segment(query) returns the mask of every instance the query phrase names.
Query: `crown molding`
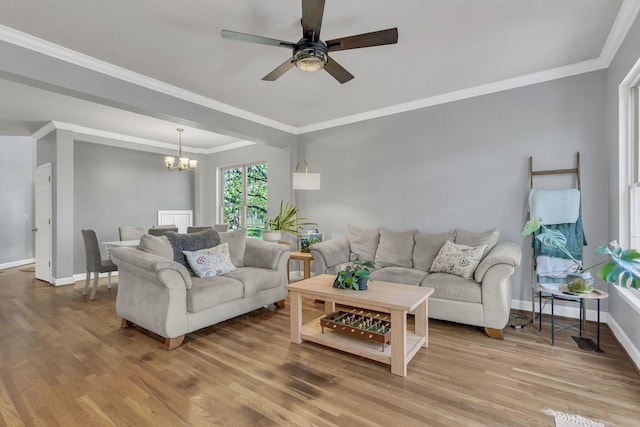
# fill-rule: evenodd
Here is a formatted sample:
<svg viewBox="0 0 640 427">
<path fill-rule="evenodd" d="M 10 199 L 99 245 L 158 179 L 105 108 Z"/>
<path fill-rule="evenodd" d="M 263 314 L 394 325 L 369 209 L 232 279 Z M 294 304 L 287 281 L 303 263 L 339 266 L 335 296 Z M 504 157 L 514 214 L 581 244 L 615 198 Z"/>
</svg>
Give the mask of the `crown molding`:
<svg viewBox="0 0 640 427">
<path fill-rule="evenodd" d="M 177 145 L 175 144 L 127 135 L 73 124 L 56 121 L 51 121 L 34 133 L 33 132 L 32 137 L 37 140 L 41 138 L 54 130 L 66 130 L 82 135 L 86 135 L 147 146 L 163 149 L 173 150 L 177 149 Z M 255 144 L 254 142 L 248 141 L 239 141 L 208 149 L 196 148 L 182 145 L 183 151 L 195 154 L 209 154 Z"/>
<path fill-rule="evenodd" d="M 303 134 L 381 117 L 448 103 L 522 87 L 598 70 L 605 68 L 599 59 L 595 59 L 571 65 L 543 71 L 487 84 L 473 87 L 391 106 L 316 124 L 299 128 L 299 134 Z"/>
<path fill-rule="evenodd" d="M 606 40 L 600 55 L 600 59 L 606 68 L 610 65 L 618 50 L 624 41 L 628 33 L 636 19 L 640 11 L 640 0 L 624 0 L 619 10 L 616 18 Z"/>
<path fill-rule="evenodd" d="M 610 64 L 640 12 L 640 0 L 624 0 L 622 4 L 598 58 L 548 70 L 429 97 L 301 127 L 292 126 L 217 101 L 89 56 L 16 30 L 0 24 L 0 39 L 13 44 L 155 91 L 161 93 L 292 134 L 299 135 L 358 122 L 494 93 L 558 79 L 607 68 Z M 248 141 L 242 141 L 208 150 L 189 149 L 195 153 L 211 153 L 252 144 Z M 127 140 L 135 139 L 141 144 L 167 148 L 168 144 L 124 135 L 112 134 Z M 37 139 L 53 129 L 46 126 L 32 135 Z M 91 135 L 104 131 L 92 130 Z"/>
<path fill-rule="evenodd" d="M 212 99 L 152 78 L 64 47 L 45 40 L 0 24 L 0 40 L 79 66 L 121 80 L 161 93 L 219 111 L 282 131 L 295 134 L 296 128 L 286 124 Z"/>
</svg>

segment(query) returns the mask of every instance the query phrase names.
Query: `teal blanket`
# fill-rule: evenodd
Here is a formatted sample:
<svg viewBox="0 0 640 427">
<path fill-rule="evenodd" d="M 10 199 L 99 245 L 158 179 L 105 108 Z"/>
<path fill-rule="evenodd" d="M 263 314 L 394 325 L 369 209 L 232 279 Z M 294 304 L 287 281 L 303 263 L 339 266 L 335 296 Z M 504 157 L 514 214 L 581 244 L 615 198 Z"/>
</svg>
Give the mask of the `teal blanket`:
<svg viewBox="0 0 640 427">
<path fill-rule="evenodd" d="M 562 232 L 567 239 L 567 249 L 575 259 L 582 261 L 582 246 L 587 246 L 587 242 L 582 225 L 582 219 L 580 215 L 575 223 L 570 223 L 547 225 L 545 227 Z M 538 239 L 534 238 L 532 244 L 535 256 L 540 256 L 544 255 L 554 257 L 569 259 L 571 258 L 559 249 L 550 247 L 542 244 Z M 534 237 L 538 235 L 541 230 L 534 233 Z"/>
</svg>

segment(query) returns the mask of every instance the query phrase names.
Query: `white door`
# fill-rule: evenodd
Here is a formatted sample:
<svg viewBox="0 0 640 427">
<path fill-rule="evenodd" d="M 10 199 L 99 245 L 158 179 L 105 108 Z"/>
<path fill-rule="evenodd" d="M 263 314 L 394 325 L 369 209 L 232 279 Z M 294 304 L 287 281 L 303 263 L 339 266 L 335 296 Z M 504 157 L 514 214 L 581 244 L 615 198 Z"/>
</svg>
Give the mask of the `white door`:
<svg viewBox="0 0 640 427">
<path fill-rule="evenodd" d="M 159 210 L 158 213 L 158 225 L 177 225 L 179 233 L 186 233 L 187 227 L 192 226 L 193 224 L 193 212 L 190 210 Z"/>
<path fill-rule="evenodd" d="M 35 222 L 35 252 L 36 262 L 35 277 L 46 282 L 50 283 L 52 279 L 52 226 L 51 222 L 52 214 L 52 193 L 51 170 L 52 172 L 51 162 L 38 167 L 36 175 Z"/>
</svg>

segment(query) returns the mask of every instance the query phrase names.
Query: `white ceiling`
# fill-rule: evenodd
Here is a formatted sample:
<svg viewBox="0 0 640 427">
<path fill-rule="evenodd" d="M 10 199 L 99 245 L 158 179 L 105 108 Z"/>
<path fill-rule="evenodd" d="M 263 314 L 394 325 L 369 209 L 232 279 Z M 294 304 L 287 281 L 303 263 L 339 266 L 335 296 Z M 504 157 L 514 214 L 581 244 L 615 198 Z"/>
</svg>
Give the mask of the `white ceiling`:
<svg viewBox="0 0 640 427">
<path fill-rule="evenodd" d="M 399 30 L 399 44 L 338 52 L 330 55 L 356 77 L 342 86 L 325 72 L 305 73 L 294 68 L 273 83 L 260 79 L 290 56 L 287 49 L 222 39 L 219 31 L 226 29 L 295 42 L 300 38 L 301 0 L 190 0 L 186 1 L 164 0 L 1 0 L 0 24 L 30 35 L 228 105 L 302 131 L 352 116 L 436 97 L 506 81 L 530 82 L 526 77 L 542 73 L 562 75 L 606 67 L 626 29 L 620 26 L 636 18 L 639 0 L 401 0 L 326 0 L 321 39 L 330 39 L 394 27 Z M 170 143 L 176 140 L 175 124 L 0 79 L 0 134 L 30 133 L 51 120 Z M 239 139 L 186 128 L 184 144 L 203 149 L 232 143 Z"/>
</svg>

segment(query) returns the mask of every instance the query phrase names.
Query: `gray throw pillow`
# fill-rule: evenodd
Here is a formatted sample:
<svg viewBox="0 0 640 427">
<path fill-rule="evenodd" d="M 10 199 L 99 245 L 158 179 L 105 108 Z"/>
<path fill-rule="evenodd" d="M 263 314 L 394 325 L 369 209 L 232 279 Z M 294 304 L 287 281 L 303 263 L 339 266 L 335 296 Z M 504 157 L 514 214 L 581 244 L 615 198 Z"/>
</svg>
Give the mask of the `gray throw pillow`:
<svg viewBox="0 0 640 427">
<path fill-rule="evenodd" d="M 160 256 L 169 260 L 173 260 L 174 254 L 172 246 L 166 236 L 154 236 L 149 234 L 145 234 L 140 238 L 140 242 L 138 248 L 145 252 L 154 254 Z"/>
<path fill-rule="evenodd" d="M 414 235 L 415 244 L 413 252 L 413 268 L 428 272 L 439 251 L 446 241 L 454 241 L 454 234 L 453 230 L 448 232 L 440 233 L 427 233 L 419 232 Z"/>
<path fill-rule="evenodd" d="M 375 261 L 375 256 L 379 241 L 379 228 L 371 229 L 362 229 L 349 224 L 348 227 L 348 238 L 351 252 L 358 255 L 361 260 Z"/>
<path fill-rule="evenodd" d="M 455 243 L 458 244 L 475 247 L 486 245 L 486 247 L 483 253 L 482 257 L 486 256 L 497 243 L 499 238 L 499 229 L 493 229 L 482 232 L 472 232 L 461 229 L 456 229 Z"/>
<path fill-rule="evenodd" d="M 414 248 L 414 235 L 418 230 L 413 230 L 402 232 L 397 232 L 391 231 L 385 228 L 381 228 L 379 244 L 375 254 L 375 263 L 377 267 L 405 267 L 409 268 L 413 267 L 413 263 L 412 256 Z"/>
<path fill-rule="evenodd" d="M 220 239 L 222 243 L 228 243 L 232 263 L 237 267 L 241 267 L 244 266 L 244 261 L 246 242 L 246 229 L 240 229 L 224 232 L 218 232 Z"/>
<path fill-rule="evenodd" d="M 195 251 L 207 248 L 211 248 L 220 244 L 220 238 L 217 232 L 212 229 L 207 229 L 199 232 L 182 234 L 171 231 L 166 233 L 166 235 L 173 248 L 173 259 L 187 268 L 187 270 L 192 271 L 183 252 L 184 251 Z"/>
</svg>

